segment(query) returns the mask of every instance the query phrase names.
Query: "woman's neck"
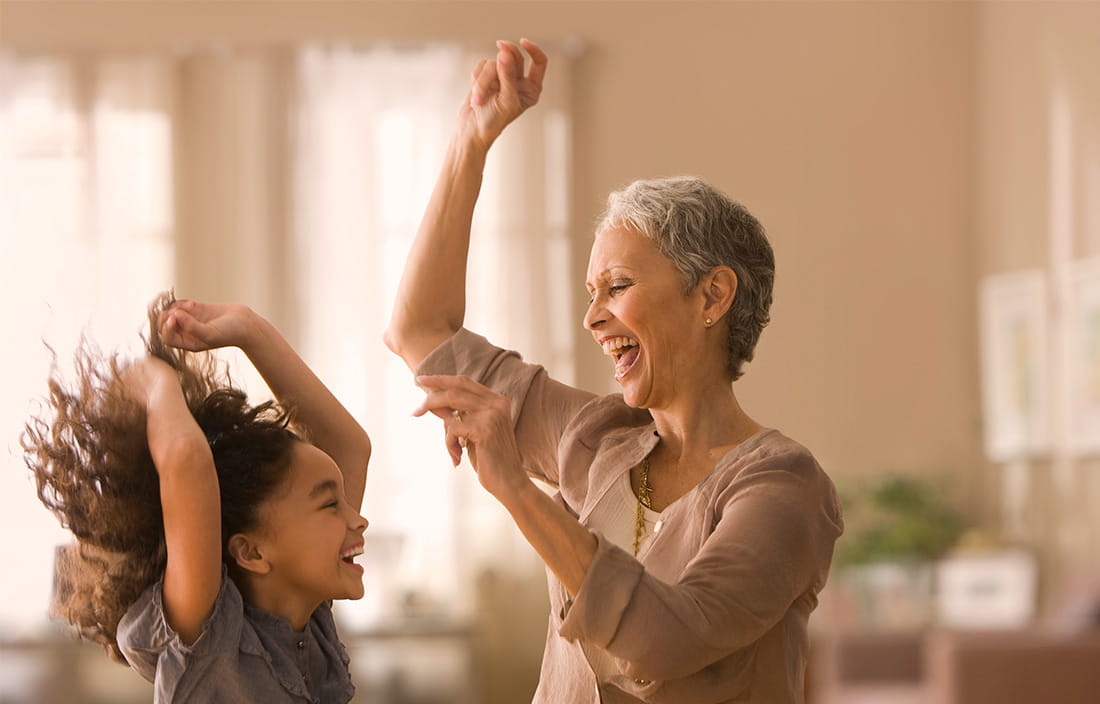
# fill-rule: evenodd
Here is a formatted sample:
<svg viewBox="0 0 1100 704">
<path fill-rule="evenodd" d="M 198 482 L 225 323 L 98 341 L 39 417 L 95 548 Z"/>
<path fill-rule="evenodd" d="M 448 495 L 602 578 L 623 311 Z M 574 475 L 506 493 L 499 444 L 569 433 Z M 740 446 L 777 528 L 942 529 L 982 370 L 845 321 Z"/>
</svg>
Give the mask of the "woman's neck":
<svg viewBox="0 0 1100 704">
<path fill-rule="evenodd" d="M 688 389 L 664 407 L 650 409 L 661 440 L 661 453 L 669 460 L 677 462 L 682 458 L 696 458 L 701 460 L 715 454 L 711 459 L 715 462 L 730 449 L 759 431 L 762 427 L 742 409 L 732 389 L 732 384 L 727 381 L 723 383 L 701 384 L 696 390 Z"/>
</svg>

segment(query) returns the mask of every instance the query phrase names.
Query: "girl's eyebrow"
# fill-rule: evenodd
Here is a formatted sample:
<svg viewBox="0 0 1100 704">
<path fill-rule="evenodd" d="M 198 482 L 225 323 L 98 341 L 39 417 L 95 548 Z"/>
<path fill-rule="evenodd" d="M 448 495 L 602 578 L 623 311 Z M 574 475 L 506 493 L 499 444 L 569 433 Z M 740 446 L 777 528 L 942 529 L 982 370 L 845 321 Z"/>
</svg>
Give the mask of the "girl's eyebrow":
<svg viewBox="0 0 1100 704">
<path fill-rule="evenodd" d="M 338 487 L 336 480 L 328 479 L 317 484 L 309 493 L 309 499 L 315 498 L 327 491 L 328 492 L 337 493 Z"/>
</svg>

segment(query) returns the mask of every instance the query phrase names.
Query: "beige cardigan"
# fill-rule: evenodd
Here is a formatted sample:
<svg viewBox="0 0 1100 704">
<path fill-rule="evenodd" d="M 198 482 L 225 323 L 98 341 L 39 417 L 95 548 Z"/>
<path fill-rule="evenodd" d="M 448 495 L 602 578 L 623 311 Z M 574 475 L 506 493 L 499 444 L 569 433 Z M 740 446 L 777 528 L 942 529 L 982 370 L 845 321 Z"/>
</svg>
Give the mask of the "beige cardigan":
<svg viewBox="0 0 1100 704">
<path fill-rule="evenodd" d="M 762 430 L 726 454 L 703 481 L 663 511 L 661 527 L 636 558 L 597 534 L 597 551 L 575 600 L 548 570 L 551 611 L 536 702 L 550 704 L 642 702 L 680 704 L 731 702 L 778 704 L 802 702 L 807 651 L 807 621 L 827 576 L 835 541 L 842 531 L 841 509 L 832 483 L 806 449 L 774 430 Z M 590 512 L 619 476 L 640 462 L 656 444 L 655 426 L 647 410 L 629 408 L 619 395 L 600 397 L 556 382 L 539 366 L 524 363 L 518 354 L 497 348 L 473 332 L 461 330 L 422 361 L 417 374 L 465 374 L 511 399 L 519 446 L 528 473 L 558 488 L 559 501 L 585 525 Z M 623 675 L 598 684 L 584 650 L 602 647 L 615 658 Z"/>
</svg>

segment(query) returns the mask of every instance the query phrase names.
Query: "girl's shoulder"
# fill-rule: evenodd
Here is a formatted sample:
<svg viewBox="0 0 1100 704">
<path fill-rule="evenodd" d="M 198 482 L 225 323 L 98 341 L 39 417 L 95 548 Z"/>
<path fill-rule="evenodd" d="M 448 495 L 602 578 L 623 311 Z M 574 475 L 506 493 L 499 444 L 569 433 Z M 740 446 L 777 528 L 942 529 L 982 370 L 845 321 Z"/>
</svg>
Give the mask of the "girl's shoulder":
<svg viewBox="0 0 1100 704">
<path fill-rule="evenodd" d="M 244 618 L 244 601 L 239 590 L 227 574 L 223 565 L 221 585 L 212 610 L 203 627 L 202 636 L 191 646 L 185 645 L 167 623 L 163 600 L 163 577 L 152 584 L 132 603 L 119 623 L 117 635 L 120 647 L 132 666 L 131 653 L 158 653 L 173 647 L 181 650 L 194 651 L 201 641 L 204 648 L 218 645 L 215 641 L 227 639 L 213 636 L 225 634 L 233 641 L 238 641 Z"/>
</svg>

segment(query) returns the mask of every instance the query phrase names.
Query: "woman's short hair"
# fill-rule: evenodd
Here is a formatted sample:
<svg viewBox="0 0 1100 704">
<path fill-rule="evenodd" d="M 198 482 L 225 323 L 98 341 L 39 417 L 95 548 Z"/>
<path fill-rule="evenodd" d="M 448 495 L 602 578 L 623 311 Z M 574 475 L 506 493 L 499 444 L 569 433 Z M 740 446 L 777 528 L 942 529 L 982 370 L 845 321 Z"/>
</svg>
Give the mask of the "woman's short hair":
<svg viewBox="0 0 1100 704">
<path fill-rule="evenodd" d="M 729 266 L 736 274 L 738 282 L 734 301 L 727 315 L 729 327 L 727 370 L 733 380 L 741 377 L 743 363 L 752 360 L 755 346 L 763 329 L 769 323 L 775 270 L 774 255 L 761 224 L 747 209 L 700 179 L 693 177 L 673 177 L 664 179 L 639 180 L 609 195 L 606 209 L 596 229 L 597 233 L 612 227 L 622 227 L 634 230 L 653 240 L 659 250 L 672 261 L 681 274 L 685 294 L 691 291 L 707 273 L 717 266 Z"/>
</svg>

